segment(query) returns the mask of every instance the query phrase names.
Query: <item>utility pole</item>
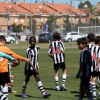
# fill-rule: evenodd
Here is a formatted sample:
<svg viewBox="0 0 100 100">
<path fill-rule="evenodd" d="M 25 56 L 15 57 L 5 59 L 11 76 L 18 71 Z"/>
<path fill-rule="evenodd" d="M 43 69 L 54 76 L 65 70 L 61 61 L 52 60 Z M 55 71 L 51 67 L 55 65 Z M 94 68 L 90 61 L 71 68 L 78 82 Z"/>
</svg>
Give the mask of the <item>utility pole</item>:
<svg viewBox="0 0 100 100">
<path fill-rule="evenodd" d="M 32 0 L 31 0 L 30 5 L 30 28 L 31 34 L 33 34 L 32 27 Z"/>
</svg>

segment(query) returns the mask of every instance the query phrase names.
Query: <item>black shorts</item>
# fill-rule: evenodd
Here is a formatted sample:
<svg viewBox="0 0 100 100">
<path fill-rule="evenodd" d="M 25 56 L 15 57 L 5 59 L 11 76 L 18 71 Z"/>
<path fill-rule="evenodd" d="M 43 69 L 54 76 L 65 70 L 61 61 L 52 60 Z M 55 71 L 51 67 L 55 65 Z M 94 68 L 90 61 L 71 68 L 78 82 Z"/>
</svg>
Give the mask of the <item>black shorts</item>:
<svg viewBox="0 0 100 100">
<path fill-rule="evenodd" d="M 98 76 L 98 72 L 94 71 L 92 73 L 91 71 L 91 76 L 94 77 Z"/>
<path fill-rule="evenodd" d="M 80 84 L 83 86 L 89 86 L 90 78 L 84 77 L 80 77 Z"/>
<path fill-rule="evenodd" d="M 8 72 L 3 72 L 5 73 L 0 73 L 0 85 L 3 85 L 7 83 L 10 83 L 9 74 Z"/>
<path fill-rule="evenodd" d="M 54 69 L 58 70 L 60 68 L 61 69 L 65 69 L 66 67 L 65 62 L 62 63 L 54 64 Z"/>
<path fill-rule="evenodd" d="M 38 74 L 33 70 L 25 70 L 24 75 L 29 75 L 29 76 Z"/>
</svg>

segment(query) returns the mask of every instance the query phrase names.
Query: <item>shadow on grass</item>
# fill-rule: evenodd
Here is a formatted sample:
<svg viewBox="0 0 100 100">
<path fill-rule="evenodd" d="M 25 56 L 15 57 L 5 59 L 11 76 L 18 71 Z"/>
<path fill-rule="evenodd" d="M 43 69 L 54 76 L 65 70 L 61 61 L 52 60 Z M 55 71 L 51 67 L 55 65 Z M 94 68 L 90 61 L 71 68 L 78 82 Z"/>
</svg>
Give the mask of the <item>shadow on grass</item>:
<svg viewBox="0 0 100 100">
<path fill-rule="evenodd" d="M 56 89 L 52 88 L 46 88 L 44 87 L 45 90 L 51 90 L 56 91 Z"/>
<path fill-rule="evenodd" d="M 79 97 L 79 92 L 77 91 L 71 91 L 70 93 L 76 94 L 73 96 L 78 97 Z M 84 97 L 85 98 L 87 98 L 86 94 Z"/>
<path fill-rule="evenodd" d="M 28 98 L 42 98 L 44 97 L 39 97 L 28 95 L 27 94 Z M 21 95 L 16 95 L 14 96 L 22 98 Z"/>
</svg>

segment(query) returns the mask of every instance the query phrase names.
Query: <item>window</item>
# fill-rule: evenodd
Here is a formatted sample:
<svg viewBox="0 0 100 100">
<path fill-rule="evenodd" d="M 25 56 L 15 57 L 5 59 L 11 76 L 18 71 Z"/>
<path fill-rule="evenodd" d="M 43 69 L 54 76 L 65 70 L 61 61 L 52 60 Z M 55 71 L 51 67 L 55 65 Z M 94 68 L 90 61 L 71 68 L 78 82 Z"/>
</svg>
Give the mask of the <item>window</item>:
<svg viewBox="0 0 100 100">
<path fill-rule="evenodd" d="M 12 18 L 11 20 L 11 17 L 6 18 L 4 19 L 6 23 L 7 22 L 11 22 Z"/>
<path fill-rule="evenodd" d="M 74 18 L 72 18 L 72 22 L 74 22 Z"/>
<path fill-rule="evenodd" d="M 72 35 L 78 35 L 78 33 L 72 33 Z"/>
<path fill-rule="evenodd" d="M 43 20 L 41 18 L 36 20 L 39 22 L 42 22 Z"/>
<path fill-rule="evenodd" d="M 20 22 L 24 22 L 24 18 L 23 20 L 21 17 Z"/>
<path fill-rule="evenodd" d="M 79 20 L 79 18 L 76 18 L 77 23 Z"/>
<path fill-rule="evenodd" d="M 15 22 L 18 22 L 18 19 L 15 19 Z"/>
</svg>

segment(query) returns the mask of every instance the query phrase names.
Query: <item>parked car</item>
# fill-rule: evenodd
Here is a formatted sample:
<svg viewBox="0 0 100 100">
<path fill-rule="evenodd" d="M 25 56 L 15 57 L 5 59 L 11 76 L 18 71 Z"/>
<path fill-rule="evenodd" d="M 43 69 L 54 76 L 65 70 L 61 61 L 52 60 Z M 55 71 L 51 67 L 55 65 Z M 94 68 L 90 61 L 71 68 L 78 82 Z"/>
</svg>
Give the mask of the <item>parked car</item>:
<svg viewBox="0 0 100 100">
<path fill-rule="evenodd" d="M 66 41 L 64 42 L 69 41 L 67 42 L 76 41 L 78 38 L 85 37 L 82 33 L 77 34 L 79 33 L 77 32 L 67 32 L 69 33 L 65 33 L 62 37 L 62 39 L 61 37 L 62 41 Z"/>
<path fill-rule="evenodd" d="M 41 33 L 39 36 L 39 43 L 44 42 L 51 42 L 53 39 L 52 33 Z"/>
<path fill-rule="evenodd" d="M 5 36 L 7 44 L 8 43 L 13 44 L 15 42 L 15 38 L 11 36 L 5 35 L 1 35 L 4 36 Z"/>
</svg>

